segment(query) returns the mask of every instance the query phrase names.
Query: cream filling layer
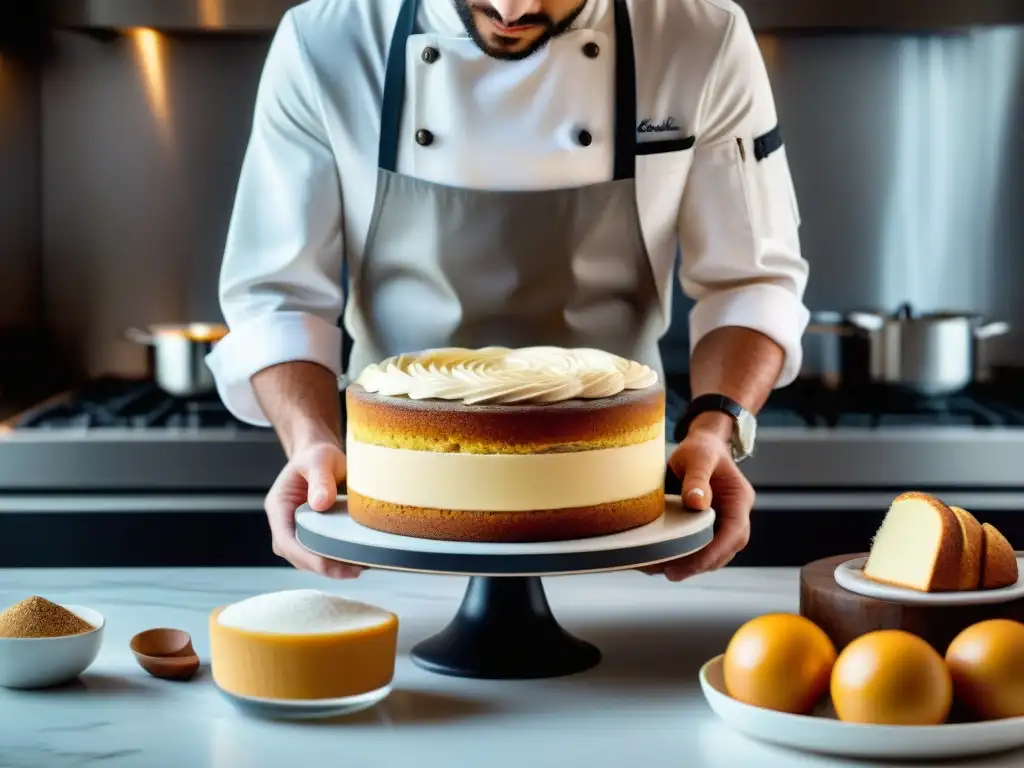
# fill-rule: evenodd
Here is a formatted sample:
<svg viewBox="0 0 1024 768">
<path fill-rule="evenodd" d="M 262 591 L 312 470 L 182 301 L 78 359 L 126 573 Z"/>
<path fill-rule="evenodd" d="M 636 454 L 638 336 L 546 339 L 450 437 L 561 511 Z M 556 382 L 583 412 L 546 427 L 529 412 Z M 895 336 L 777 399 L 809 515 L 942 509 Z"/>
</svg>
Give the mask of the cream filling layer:
<svg viewBox="0 0 1024 768">
<path fill-rule="evenodd" d="M 444 453 L 391 448 L 348 440 L 346 449 L 347 465 L 347 487 L 360 495 L 393 504 L 455 510 L 504 511 L 529 511 L 591 506 L 640 497 L 663 488 L 666 467 L 664 431 L 657 438 L 640 444 L 579 452 L 518 455 Z"/>
</svg>

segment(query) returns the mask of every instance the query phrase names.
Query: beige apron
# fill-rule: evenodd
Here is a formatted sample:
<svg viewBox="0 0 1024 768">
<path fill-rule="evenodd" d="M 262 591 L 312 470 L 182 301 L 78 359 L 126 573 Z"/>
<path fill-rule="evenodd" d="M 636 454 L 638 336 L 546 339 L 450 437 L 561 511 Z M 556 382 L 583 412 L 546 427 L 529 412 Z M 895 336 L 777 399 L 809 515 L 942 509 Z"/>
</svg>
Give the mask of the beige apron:
<svg viewBox="0 0 1024 768">
<path fill-rule="evenodd" d="M 547 345 L 598 348 L 645 363 L 663 374 L 657 340 L 663 319 L 654 278 L 642 234 L 635 187 L 636 149 L 636 92 L 634 50 L 629 13 L 625 0 L 615 0 L 616 66 L 614 179 L 578 188 L 536 191 L 492 191 L 458 188 L 416 179 L 396 172 L 405 84 L 407 40 L 415 33 L 419 0 L 405 0 L 394 31 L 386 70 L 375 207 L 363 258 L 352 270 L 350 323 L 353 341 L 348 369 L 351 375 L 388 356 L 444 346 L 470 347 Z"/>
</svg>

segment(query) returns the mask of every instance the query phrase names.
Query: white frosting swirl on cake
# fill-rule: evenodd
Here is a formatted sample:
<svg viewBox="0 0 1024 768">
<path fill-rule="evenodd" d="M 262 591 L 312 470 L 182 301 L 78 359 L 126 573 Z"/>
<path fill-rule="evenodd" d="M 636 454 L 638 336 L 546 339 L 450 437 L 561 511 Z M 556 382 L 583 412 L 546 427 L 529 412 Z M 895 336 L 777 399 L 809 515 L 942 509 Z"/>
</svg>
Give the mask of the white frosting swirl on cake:
<svg viewBox="0 0 1024 768">
<path fill-rule="evenodd" d="M 356 382 L 369 392 L 394 397 L 405 396 L 416 400 L 436 399 L 462 402 L 466 404 L 512 404 L 549 403 L 575 399 L 594 399 L 614 396 L 625 390 L 636 390 L 654 386 L 658 381 L 657 373 L 647 366 L 600 350 L 584 348 L 533 347 L 520 349 L 489 347 L 480 349 L 442 348 L 415 354 L 395 356 L 368 366 L 361 372 Z"/>
</svg>

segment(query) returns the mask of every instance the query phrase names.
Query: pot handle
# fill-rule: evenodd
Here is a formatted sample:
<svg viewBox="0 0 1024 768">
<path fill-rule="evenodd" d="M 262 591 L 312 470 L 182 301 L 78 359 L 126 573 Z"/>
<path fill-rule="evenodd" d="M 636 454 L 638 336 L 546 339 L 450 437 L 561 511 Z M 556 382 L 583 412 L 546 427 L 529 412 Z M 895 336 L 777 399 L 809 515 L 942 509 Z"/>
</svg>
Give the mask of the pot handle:
<svg viewBox="0 0 1024 768">
<path fill-rule="evenodd" d="M 1010 324 L 1000 321 L 995 321 L 978 326 L 974 330 L 974 337 L 979 340 L 984 340 L 1004 335 L 1010 332 Z"/>
<path fill-rule="evenodd" d="M 877 315 L 863 312 L 850 312 L 847 316 L 847 320 L 853 325 L 862 330 L 872 332 L 881 330 L 885 324 L 885 319 Z"/>
<path fill-rule="evenodd" d="M 126 339 L 139 344 L 150 346 L 154 344 L 155 340 L 152 334 L 136 328 L 127 328 L 124 333 Z"/>
<path fill-rule="evenodd" d="M 813 334 L 843 336 L 848 336 L 853 335 L 851 329 L 843 325 L 826 323 L 815 323 L 811 322 L 806 328 L 806 333 Z"/>
</svg>

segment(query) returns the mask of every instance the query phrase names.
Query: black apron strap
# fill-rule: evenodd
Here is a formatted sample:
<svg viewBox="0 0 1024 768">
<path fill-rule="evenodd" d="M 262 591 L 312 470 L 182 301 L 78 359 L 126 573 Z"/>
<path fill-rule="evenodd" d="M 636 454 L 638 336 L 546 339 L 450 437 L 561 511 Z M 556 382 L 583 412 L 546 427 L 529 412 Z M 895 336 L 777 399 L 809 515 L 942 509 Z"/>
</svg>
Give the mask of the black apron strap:
<svg viewBox="0 0 1024 768">
<path fill-rule="evenodd" d="M 615 138 L 613 176 L 615 180 L 631 179 L 635 177 L 637 148 L 636 133 L 636 118 L 637 106 L 635 56 L 631 21 L 628 7 L 627 0 L 614 0 L 616 51 L 615 76 Z"/>
<path fill-rule="evenodd" d="M 416 31 L 419 4 L 419 0 L 404 0 L 397 21 L 392 37 L 386 67 L 382 109 L 382 117 L 379 141 L 378 168 L 393 172 L 397 172 L 397 159 L 405 94 L 407 41 Z"/>
<path fill-rule="evenodd" d="M 634 46 L 630 16 L 626 0 L 614 0 L 616 52 L 615 77 L 614 180 L 634 179 L 636 160 L 636 79 Z M 393 33 L 386 67 L 379 143 L 378 168 L 396 173 L 403 108 L 405 99 L 406 55 L 408 38 L 416 33 L 419 0 L 404 0 Z"/>
</svg>

